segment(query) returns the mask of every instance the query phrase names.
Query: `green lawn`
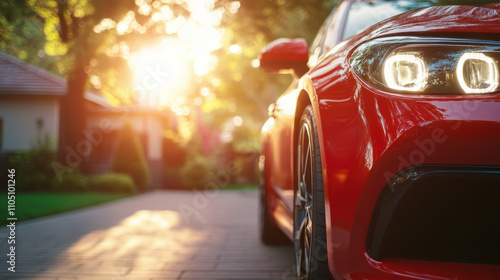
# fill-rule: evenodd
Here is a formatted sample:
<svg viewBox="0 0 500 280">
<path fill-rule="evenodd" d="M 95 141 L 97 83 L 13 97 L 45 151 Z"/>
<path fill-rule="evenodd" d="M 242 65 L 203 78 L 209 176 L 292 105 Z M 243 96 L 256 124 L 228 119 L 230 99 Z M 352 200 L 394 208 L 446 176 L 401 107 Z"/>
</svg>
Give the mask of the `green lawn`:
<svg viewBox="0 0 500 280">
<path fill-rule="evenodd" d="M 221 190 L 242 190 L 246 189 L 253 190 L 257 190 L 258 188 L 259 187 L 255 184 L 239 184 L 235 185 L 231 185 L 223 186 L 222 185 Z"/>
<path fill-rule="evenodd" d="M 115 194 L 90 192 L 88 193 L 22 193 L 16 194 L 15 201 L 15 216 L 18 222 L 39 217 L 50 215 L 76 209 L 98 204 L 126 197 L 131 196 L 127 194 Z M 0 211 L 0 224 L 7 224 L 8 206 L 7 194 L 0 194 L 0 207 L 5 208 Z"/>
</svg>

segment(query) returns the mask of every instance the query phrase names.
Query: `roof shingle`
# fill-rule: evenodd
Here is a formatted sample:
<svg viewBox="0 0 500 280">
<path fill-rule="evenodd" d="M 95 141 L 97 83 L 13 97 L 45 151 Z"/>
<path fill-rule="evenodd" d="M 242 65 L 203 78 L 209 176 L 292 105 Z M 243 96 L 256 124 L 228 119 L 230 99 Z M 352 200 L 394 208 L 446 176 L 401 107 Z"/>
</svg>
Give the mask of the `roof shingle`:
<svg viewBox="0 0 500 280">
<path fill-rule="evenodd" d="M 53 95 L 65 95 L 66 91 L 66 80 L 56 76 L 42 69 L 36 67 L 7 54 L 0 52 L 0 93 L 19 94 L 30 94 Z"/>
</svg>

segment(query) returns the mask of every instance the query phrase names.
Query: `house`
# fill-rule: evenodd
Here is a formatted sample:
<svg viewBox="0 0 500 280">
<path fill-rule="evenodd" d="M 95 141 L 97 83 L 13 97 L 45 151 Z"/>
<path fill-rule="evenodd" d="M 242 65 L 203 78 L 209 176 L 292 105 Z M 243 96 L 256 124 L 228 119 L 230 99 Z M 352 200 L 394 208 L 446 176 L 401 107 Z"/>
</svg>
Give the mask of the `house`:
<svg viewBox="0 0 500 280">
<path fill-rule="evenodd" d="M 4 53 L 0 52 L 0 154 L 6 155 L 31 149 L 37 140 L 49 134 L 57 149 L 61 117 L 60 110 L 62 98 L 66 94 L 67 82 L 63 79 L 43 70 Z M 100 136 L 99 142 L 93 142 L 90 173 L 96 174 L 110 171 L 116 135 L 126 121 L 131 122 L 141 138 L 146 156 L 151 169 L 152 181 L 152 187 L 160 187 L 163 161 L 162 156 L 163 129 L 166 122 L 166 115 L 156 110 L 132 108 L 113 108 L 105 98 L 98 94 L 90 91 L 85 93 L 87 115 L 87 133 Z"/>
</svg>

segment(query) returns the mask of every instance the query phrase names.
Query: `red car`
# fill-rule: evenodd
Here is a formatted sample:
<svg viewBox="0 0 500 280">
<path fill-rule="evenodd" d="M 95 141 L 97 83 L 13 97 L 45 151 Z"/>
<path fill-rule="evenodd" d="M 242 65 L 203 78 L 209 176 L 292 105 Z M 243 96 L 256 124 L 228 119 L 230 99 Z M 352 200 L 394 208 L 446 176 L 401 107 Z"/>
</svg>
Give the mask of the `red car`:
<svg viewBox="0 0 500 280">
<path fill-rule="evenodd" d="M 342 1 L 324 23 L 310 49 L 304 39 L 279 39 L 267 46 L 260 54 L 261 69 L 274 73 L 292 73 L 295 79 L 288 89 L 269 109 L 270 117 L 262 129 L 260 230 L 263 243 L 273 244 L 287 237 L 294 242 L 298 279 L 500 279 L 500 3 L 495 4 L 490 1 L 413 1 L 405 0 L 383 1 Z"/>
</svg>

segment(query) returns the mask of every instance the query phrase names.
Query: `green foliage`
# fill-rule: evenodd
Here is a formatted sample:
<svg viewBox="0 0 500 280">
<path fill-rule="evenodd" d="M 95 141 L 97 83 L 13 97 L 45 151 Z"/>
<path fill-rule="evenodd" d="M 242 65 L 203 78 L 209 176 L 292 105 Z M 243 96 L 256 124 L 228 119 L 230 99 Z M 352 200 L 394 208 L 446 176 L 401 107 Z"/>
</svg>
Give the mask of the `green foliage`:
<svg viewBox="0 0 500 280">
<path fill-rule="evenodd" d="M 73 173 L 66 173 L 62 176 L 62 180 L 60 180 L 56 177 L 53 178 L 52 183 L 52 190 L 59 192 L 82 192 L 88 190 L 88 186 L 89 178 L 84 175 L 76 171 L 71 172 Z"/>
<path fill-rule="evenodd" d="M 240 126 L 235 128 L 233 132 L 233 149 L 238 152 L 260 152 L 260 131 L 259 127 L 252 127 L 248 125 L 246 126 Z"/>
<path fill-rule="evenodd" d="M 186 164 L 182 168 L 180 172 L 181 179 L 183 187 L 187 189 L 201 189 L 205 187 L 210 181 L 210 172 L 213 171 L 213 166 L 207 157 L 199 156 L 195 156 L 190 158 Z"/>
<path fill-rule="evenodd" d="M 49 136 L 45 134 L 45 138 L 39 139 L 32 149 L 24 152 L 19 153 L 13 157 L 12 162 L 17 168 L 16 173 L 21 175 L 16 177 L 16 189 L 19 191 L 43 191 L 51 189 L 51 181 L 55 174 L 50 164 L 56 159 L 56 154 Z"/>
<path fill-rule="evenodd" d="M 139 190 L 145 190 L 150 182 L 150 173 L 140 140 L 138 135 L 130 123 L 126 122 L 118 135 L 117 144 L 112 164 L 112 171 L 118 173 L 122 173 L 130 175 Z"/>
<path fill-rule="evenodd" d="M 132 179 L 129 175 L 125 174 L 117 173 L 108 173 L 106 174 L 96 175 L 91 178 L 89 182 L 89 186 L 92 191 L 106 192 L 119 193 L 133 193 L 137 191 L 137 188 Z"/>
<path fill-rule="evenodd" d="M 225 186 L 222 187 L 222 189 L 227 190 L 258 190 L 258 186 L 257 184 L 253 184 L 247 183 L 249 184 L 232 184 Z"/>
<path fill-rule="evenodd" d="M 281 0 L 277 1 L 261 0 L 248 0 L 246 1 L 240 1 L 241 5 L 238 11 L 233 17 L 229 16 L 225 18 L 225 24 L 240 34 L 244 34 L 242 40 L 246 40 L 250 41 L 256 35 L 265 37 L 267 41 L 282 37 L 304 37 L 310 41 L 313 37 L 323 21 L 332 10 L 341 0 Z M 217 5 L 231 5 L 232 0 L 219 0 Z"/>
<path fill-rule="evenodd" d="M 26 0 L 2 0 L 0 3 L 0 51 L 7 53 L 27 62 L 49 70 L 55 74 L 59 74 L 57 67 L 57 57 L 48 57 L 43 50 L 46 41 L 44 35 L 42 18 L 37 15 L 29 6 Z"/>
<path fill-rule="evenodd" d="M 31 170 L 31 167 L 27 168 L 19 168 L 19 174 L 31 174 L 28 176 L 19 176 L 16 179 L 16 191 L 21 192 L 28 191 L 45 191 L 51 188 L 50 184 L 51 180 L 47 174 L 36 170 L 28 173 L 22 170 Z M 27 155 L 26 158 L 30 158 L 30 155 Z"/>
</svg>

